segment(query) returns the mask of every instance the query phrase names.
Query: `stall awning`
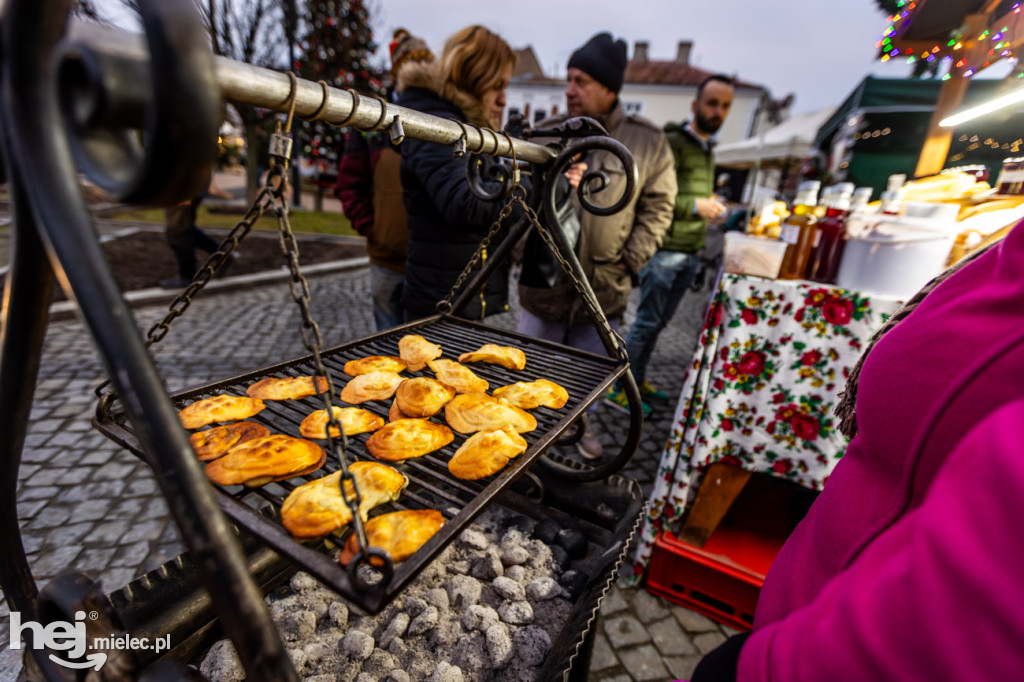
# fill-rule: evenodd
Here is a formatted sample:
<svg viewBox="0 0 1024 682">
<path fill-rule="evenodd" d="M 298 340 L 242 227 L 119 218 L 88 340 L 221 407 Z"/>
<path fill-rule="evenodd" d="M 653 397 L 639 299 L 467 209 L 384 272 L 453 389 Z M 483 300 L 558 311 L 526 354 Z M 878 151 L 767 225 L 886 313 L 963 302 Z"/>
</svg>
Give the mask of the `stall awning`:
<svg viewBox="0 0 1024 682">
<path fill-rule="evenodd" d="M 757 136 L 717 147 L 715 151 L 716 165 L 740 168 L 753 167 L 760 161 L 767 163 L 788 159 L 803 159 L 814 151 L 815 136 L 821 124 L 832 115 L 835 109 L 831 107 L 791 117 L 782 123 L 766 131 L 763 137 Z"/>
</svg>

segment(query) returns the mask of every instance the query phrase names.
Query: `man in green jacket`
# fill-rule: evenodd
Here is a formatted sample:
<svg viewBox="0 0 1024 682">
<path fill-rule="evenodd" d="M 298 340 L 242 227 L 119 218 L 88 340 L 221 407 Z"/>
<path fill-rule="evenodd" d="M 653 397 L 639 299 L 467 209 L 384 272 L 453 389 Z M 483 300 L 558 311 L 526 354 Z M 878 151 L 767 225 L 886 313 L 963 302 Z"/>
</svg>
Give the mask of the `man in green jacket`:
<svg viewBox="0 0 1024 682">
<path fill-rule="evenodd" d="M 635 320 L 626 338 L 626 346 L 633 374 L 645 399 L 665 401 L 669 397 L 646 381 L 646 370 L 659 334 L 671 319 L 698 270 L 708 221 L 724 216 L 726 208 L 713 194 L 715 176 L 711 137 L 719 130 L 730 110 L 734 96 L 733 79 L 724 75 L 711 75 L 701 83 L 691 107 L 693 119 L 681 125 L 669 123 L 666 127 L 667 138 L 673 153 L 678 190 L 675 200 L 672 225 L 665 235 L 660 248 L 639 273 L 641 296 Z M 614 406 L 629 407 L 622 389 L 613 389 L 605 396 Z"/>
</svg>

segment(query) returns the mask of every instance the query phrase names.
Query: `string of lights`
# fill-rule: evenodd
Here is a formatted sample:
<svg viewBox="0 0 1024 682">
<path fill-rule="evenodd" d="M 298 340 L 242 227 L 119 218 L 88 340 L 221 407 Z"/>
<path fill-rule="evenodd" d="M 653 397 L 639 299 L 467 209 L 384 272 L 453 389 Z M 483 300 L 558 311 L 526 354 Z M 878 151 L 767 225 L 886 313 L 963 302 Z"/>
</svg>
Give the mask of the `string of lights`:
<svg viewBox="0 0 1024 682">
<path fill-rule="evenodd" d="M 888 16 L 888 25 L 876 43 L 882 63 L 903 56 L 909 64 L 921 60 L 932 63 L 938 60 L 947 69 L 941 80 L 948 80 L 955 77 L 968 78 L 991 65 L 1004 59 L 1018 61 L 1015 50 L 1024 35 L 1018 30 L 1022 11 L 1022 3 L 1016 1 L 1007 13 L 993 19 L 993 23 L 976 37 L 965 35 L 963 28 L 952 33 L 946 42 L 938 42 L 930 47 L 912 46 L 900 46 L 902 37 L 914 19 L 920 5 L 916 0 L 901 0 L 897 3 L 898 11 Z M 1015 78 L 1024 78 L 1024 70 L 1015 72 Z M 977 44 L 982 46 L 971 50 Z"/>
</svg>

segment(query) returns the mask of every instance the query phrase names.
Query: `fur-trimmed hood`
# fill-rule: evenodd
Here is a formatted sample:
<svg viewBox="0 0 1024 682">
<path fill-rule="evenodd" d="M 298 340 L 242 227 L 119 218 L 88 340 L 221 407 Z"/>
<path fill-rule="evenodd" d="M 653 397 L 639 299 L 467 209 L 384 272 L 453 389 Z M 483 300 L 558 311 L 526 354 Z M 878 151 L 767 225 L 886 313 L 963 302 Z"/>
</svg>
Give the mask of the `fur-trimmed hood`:
<svg viewBox="0 0 1024 682">
<path fill-rule="evenodd" d="M 481 100 L 473 95 L 457 88 L 449 82 L 438 72 L 438 62 L 412 62 L 403 66 L 401 70 L 401 78 L 405 89 L 414 88 L 421 88 L 433 92 L 441 98 L 451 103 L 461 111 L 468 122 L 478 126 L 488 127 L 492 125 L 488 120 Z"/>
</svg>

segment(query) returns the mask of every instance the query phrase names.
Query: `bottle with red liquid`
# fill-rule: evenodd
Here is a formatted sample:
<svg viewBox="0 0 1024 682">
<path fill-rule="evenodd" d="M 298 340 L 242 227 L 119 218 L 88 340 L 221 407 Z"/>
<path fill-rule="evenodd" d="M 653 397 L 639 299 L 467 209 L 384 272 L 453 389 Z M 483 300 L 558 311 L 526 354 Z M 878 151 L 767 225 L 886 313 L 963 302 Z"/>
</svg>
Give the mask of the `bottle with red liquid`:
<svg viewBox="0 0 1024 682">
<path fill-rule="evenodd" d="M 845 236 L 846 220 L 851 208 L 851 201 L 855 186 L 851 183 L 841 183 L 831 195 L 826 215 L 818 225 L 818 243 L 808 267 L 807 279 L 824 283 L 834 283 L 845 244 Z M 870 196 L 871 188 L 862 188 L 860 191 L 863 204 L 867 203 L 866 199 Z M 863 189 L 867 189 L 867 198 L 863 194 Z"/>
</svg>

